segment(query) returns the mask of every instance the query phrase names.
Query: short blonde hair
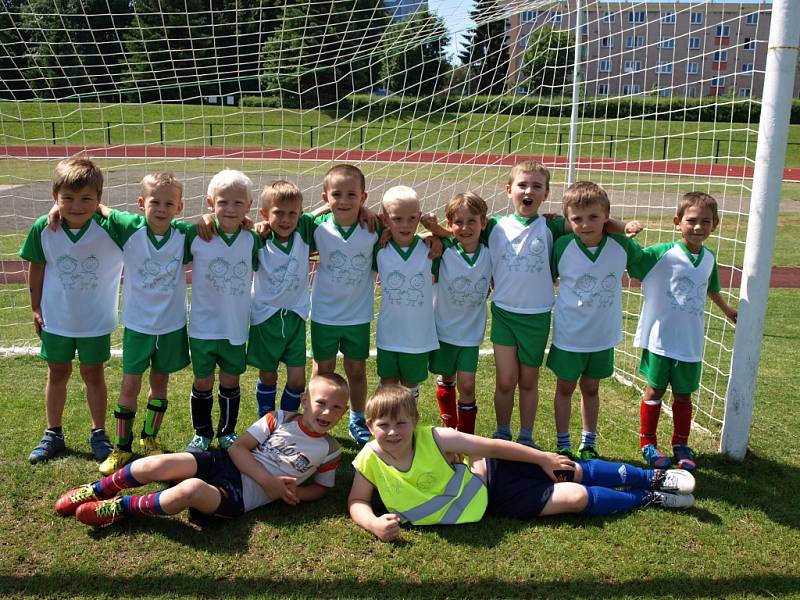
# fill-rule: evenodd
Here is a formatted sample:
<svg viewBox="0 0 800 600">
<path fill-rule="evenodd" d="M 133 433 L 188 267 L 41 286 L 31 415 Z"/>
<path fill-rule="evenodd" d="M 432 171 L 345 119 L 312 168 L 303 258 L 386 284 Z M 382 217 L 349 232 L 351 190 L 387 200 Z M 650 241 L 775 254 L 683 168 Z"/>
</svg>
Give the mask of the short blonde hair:
<svg viewBox="0 0 800 600">
<path fill-rule="evenodd" d="M 546 189 L 549 190 L 550 176 L 550 172 L 540 161 L 534 160 L 525 160 L 519 162 L 512 167 L 507 183 L 510 186 L 518 176 L 524 173 L 537 173 L 544 176 L 546 184 Z"/>
<path fill-rule="evenodd" d="M 310 390 L 313 384 L 319 381 L 325 381 L 334 387 L 341 390 L 349 395 L 349 386 L 347 381 L 340 375 L 336 373 L 317 373 L 311 377 L 307 386 L 307 393 L 310 393 Z"/>
<path fill-rule="evenodd" d="M 301 191 L 298 186 L 293 183 L 286 180 L 277 180 L 265 185 L 261 193 L 260 198 L 261 208 L 266 210 L 270 208 L 275 201 L 286 201 L 299 202 L 302 209 L 303 197 Z"/>
<path fill-rule="evenodd" d="M 408 186 L 399 185 L 389 188 L 384 194 L 382 200 L 382 206 L 385 212 L 387 206 L 395 204 L 404 205 L 414 203 L 419 207 L 419 198 L 414 189 Z"/>
<path fill-rule="evenodd" d="M 463 193 L 456 194 L 448 203 L 445 208 L 445 216 L 448 222 L 452 223 L 457 211 L 462 208 L 467 208 L 473 214 L 482 218 L 486 218 L 488 210 L 487 204 L 477 193 L 467 191 Z"/>
<path fill-rule="evenodd" d="M 356 166 L 349 164 L 338 164 L 329 169 L 324 176 L 323 181 L 323 189 L 327 192 L 332 186 L 334 181 L 340 179 L 353 179 L 359 182 L 362 192 L 365 191 L 366 182 L 363 172 Z"/>
<path fill-rule="evenodd" d="M 688 207 L 695 206 L 708 208 L 711 212 L 714 225 L 719 224 L 718 208 L 718 204 L 715 198 L 706 193 L 698 191 L 693 191 L 685 194 L 679 202 L 676 211 L 676 216 L 681 220 Z"/>
<path fill-rule="evenodd" d="M 73 190 L 88 187 L 94 188 L 99 198 L 102 194 L 104 179 L 101 169 L 95 163 L 89 159 L 84 157 L 75 157 L 60 161 L 55 167 L 52 180 L 52 192 L 55 196 L 63 187 Z"/>
<path fill-rule="evenodd" d="M 568 207 L 579 208 L 584 208 L 597 203 L 608 214 L 610 214 L 610 201 L 606 192 L 601 186 L 589 181 L 580 181 L 571 185 L 565 192 L 562 201 L 562 207 L 563 213 L 566 217 Z"/>
<path fill-rule="evenodd" d="M 367 402 L 365 412 L 367 422 L 371 423 L 378 419 L 385 418 L 395 420 L 402 416 L 405 416 L 416 422 L 420 419 L 416 401 L 411 393 L 406 387 L 399 385 L 381 385 Z"/>
<path fill-rule="evenodd" d="M 248 201 L 252 201 L 252 191 L 253 183 L 251 179 L 241 171 L 230 169 L 224 169 L 215 175 L 208 184 L 207 195 L 214 200 L 217 191 L 228 189 L 238 189 L 245 192 Z"/>
<path fill-rule="evenodd" d="M 141 184 L 141 194 L 144 198 L 150 191 L 165 187 L 173 187 L 178 190 L 181 196 L 183 195 L 183 185 L 173 172 L 169 171 L 147 173 L 142 179 Z"/>
</svg>

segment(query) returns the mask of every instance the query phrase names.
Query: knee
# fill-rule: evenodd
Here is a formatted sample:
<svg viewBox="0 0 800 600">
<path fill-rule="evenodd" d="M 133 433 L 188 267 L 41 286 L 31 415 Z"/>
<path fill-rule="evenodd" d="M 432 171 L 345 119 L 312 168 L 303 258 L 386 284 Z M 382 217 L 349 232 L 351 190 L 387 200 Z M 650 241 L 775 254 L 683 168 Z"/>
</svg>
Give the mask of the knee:
<svg viewBox="0 0 800 600">
<path fill-rule="evenodd" d="M 80 368 L 81 377 L 87 385 L 97 385 L 105 383 L 104 376 L 104 366 L 102 363 L 95 365 L 81 365 Z"/>
<path fill-rule="evenodd" d="M 294 390 L 304 390 L 306 385 L 305 374 L 302 370 L 298 373 L 292 373 L 287 376 L 287 386 Z"/>
<path fill-rule="evenodd" d="M 359 378 L 364 376 L 366 372 L 366 365 L 365 361 L 357 361 L 345 358 L 343 363 L 346 375 L 350 379 L 355 378 Z"/>
<path fill-rule="evenodd" d="M 48 378 L 51 383 L 56 384 L 61 384 L 66 382 L 72 374 L 72 362 L 67 363 L 50 363 L 48 366 Z"/>
<path fill-rule="evenodd" d="M 173 489 L 176 494 L 177 494 L 188 504 L 201 493 L 208 484 L 198 478 L 191 478 L 183 481 L 176 485 Z"/>
<path fill-rule="evenodd" d="M 268 386 L 277 384 L 277 373 L 264 371 L 263 370 L 259 372 L 259 379 L 261 383 Z"/>
<path fill-rule="evenodd" d="M 565 512 L 571 512 L 576 513 L 585 509 L 588 504 L 588 490 L 585 486 L 575 483 L 564 484 L 565 489 L 561 490 L 560 499 Z"/>
<path fill-rule="evenodd" d="M 219 382 L 221 387 L 230 388 L 236 388 L 239 384 L 239 375 L 233 375 L 222 372 L 220 372 Z"/>
<path fill-rule="evenodd" d="M 475 389 L 475 383 L 474 379 L 470 379 L 466 380 L 458 381 L 457 387 L 461 395 L 468 396 L 474 395 Z"/>
<path fill-rule="evenodd" d="M 588 381 L 582 380 L 580 384 L 581 391 L 584 396 L 588 396 L 593 397 L 599 395 L 599 381 L 594 380 Z"/>
<path fill-rule="evenodd" d="M 556 385 L 556 394 L 560 396 L 564 396 L 571 397 L 576 387 L 576 382 L 572 381 L 568 381 L 559 379 Z"/>
</svg>

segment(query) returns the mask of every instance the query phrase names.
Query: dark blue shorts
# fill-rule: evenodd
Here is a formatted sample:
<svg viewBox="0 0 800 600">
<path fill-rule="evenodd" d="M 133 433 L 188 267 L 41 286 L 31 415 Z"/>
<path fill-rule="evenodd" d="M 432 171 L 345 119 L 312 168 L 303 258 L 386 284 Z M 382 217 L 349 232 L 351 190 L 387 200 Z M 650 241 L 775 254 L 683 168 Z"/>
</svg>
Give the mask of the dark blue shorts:
<svg viewBox="0 0 800 600">
<path fill-rule="evenodd" d="M 227 518 L 238 516 L 244 513 L 244 507 L 241 474 L 224 450 L 212 450 L 193 455 L 197 463 L 196 477 L 217 488 L 221 495 L 221 502 L 213 516 Z M 200 512 L 190 508 L 190 513 L 195 516 Z"/>
<path fill-rule="evenodd" d="M 488 459 L 489 483 L 488 488 L 489 494 L 488 513 L 518 519 L 533 519 L 541 513 L 553 493 L 554 483 L 538 465 L 501 459 Z M 573 472 L 560 472 L 566 481 L 572 480 Z"/>
</svg>

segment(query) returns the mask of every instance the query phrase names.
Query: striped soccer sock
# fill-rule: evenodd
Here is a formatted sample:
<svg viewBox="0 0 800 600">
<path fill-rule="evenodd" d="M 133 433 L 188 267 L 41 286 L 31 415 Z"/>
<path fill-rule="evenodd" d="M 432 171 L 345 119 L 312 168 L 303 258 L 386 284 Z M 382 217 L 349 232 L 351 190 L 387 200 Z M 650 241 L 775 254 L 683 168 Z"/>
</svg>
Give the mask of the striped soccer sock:
<svg viewBox="0 0 800 600">
<path fill-rule="evenodd" d="M 143 495 L 134 495 L 122 496 L 121 501 L 124 516 L 161 516 L 167 514 L 162 508 L 160 502 L 160 495 L 164 492 L 162 491 L 152 493 Z"/>
<path fill-rule="evenodd" d="M 281 410 L 289 412 L 297 412 L 299 409 L 301 396 L 304 390 L 302 389 L 297 390 L 290 388 L 287 384 L 284 388 L 281 399 Z"/>
<path fill-rule="evenodd" d="M 122 490 L 142 486 L 142 484 L 132 475 L 130 463 L 112 474 L 101 479 L 93 484 L 93 489 L 96 496 L 103 499 L 114 497 Z"/>
</svg>

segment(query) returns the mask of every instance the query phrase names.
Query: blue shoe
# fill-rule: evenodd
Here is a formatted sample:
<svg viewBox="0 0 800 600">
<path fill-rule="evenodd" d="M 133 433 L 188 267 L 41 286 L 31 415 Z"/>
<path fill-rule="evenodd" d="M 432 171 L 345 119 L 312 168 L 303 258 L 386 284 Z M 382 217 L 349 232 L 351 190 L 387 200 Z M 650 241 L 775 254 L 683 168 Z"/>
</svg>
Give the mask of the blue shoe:
<svg viewBox="0 0 800 600">
<path fill-rule="evenodd" d="M 511 435 L 504 432 L 502 432 L 498 430 L 497 430 L 491 435 L 492 439 L 498 439 L 506 441 L 511 441 L 512 439 Z"/>
<path fill-rule="evenodd" d="M 362 447 L 368 443 L 371 435 L 364 419 L 358 418 L 356 419 L 351 419 L 348 426 L 349 433 L 358 445 Z"/>
<path fill-rule="evenodd" d="M 96 460 L 102 462 L 111 454 L 113 447 L 104 429 L 99 429 L 91 433 L 89 441 L 92 451 Z"/>
<path fill-rule="evenodd" d="M 65 449 L 65 442 L 63 434 L 60 436 L 51 431 L 46 430 L 40 442 L 32 451 L 29 456 L 29 463 L 36 464 L 49 460 Z"/>
<path fill-rule="evenodd" d="M 234 433 L 233 433 L 218 437 L 218 444 L 221 449 L 227 451 L 239 437 Z"/>
<path fill-rule="evenodd" d="M 660 450 L 653 444 L 648 444 L 641 448 L 643 457 L 650 467 L 657 469 L 668 469 L 671 465 L 671 461 L 669 457 Z"/>
<path fill-rule="evenodd" d="M 675 445 L 673 448 L 673 458 L 678 467 L 687 471 L 692 471 L 696 469 L 697 463 L 696 457 L 692 449 L 686 445 Z"/>
<path fill-rule="evenodd" d="M 197 454 L 208 451 L 211 442 L 210 438 L 198 435 L 195 435 L 185 448 L 185 451 L 190 453 Z"/>
<path fill-rule="evenodd" d="M 542 451 L 542 447 L 537 444 L 530 438 L 518 438 L 516 441 L 517 443 L 537 450 Z"/>
</svg>

